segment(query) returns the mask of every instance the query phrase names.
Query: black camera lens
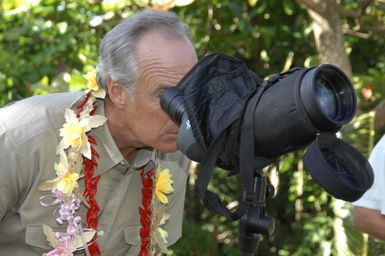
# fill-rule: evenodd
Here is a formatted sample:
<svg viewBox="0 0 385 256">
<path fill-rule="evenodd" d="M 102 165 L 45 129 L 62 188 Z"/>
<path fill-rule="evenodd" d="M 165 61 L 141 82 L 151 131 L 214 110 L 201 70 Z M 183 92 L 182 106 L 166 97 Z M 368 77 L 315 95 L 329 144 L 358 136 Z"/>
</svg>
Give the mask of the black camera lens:
<svg viewBox="0 0 385 256">
<path fill-rule="evenodd" d="M 326 64 L 309 70 L 304 76 L 300 87 L 301 98 L 306 111 L 310 119 L 317 128 L 322 131 L 333 131 L 340 128 L 344 124 L 350 121 L 354 116 L 356 108 L 356 102 L 354 89 L 350 81 L 340 69 L 332 65 Z"/>
</svg>

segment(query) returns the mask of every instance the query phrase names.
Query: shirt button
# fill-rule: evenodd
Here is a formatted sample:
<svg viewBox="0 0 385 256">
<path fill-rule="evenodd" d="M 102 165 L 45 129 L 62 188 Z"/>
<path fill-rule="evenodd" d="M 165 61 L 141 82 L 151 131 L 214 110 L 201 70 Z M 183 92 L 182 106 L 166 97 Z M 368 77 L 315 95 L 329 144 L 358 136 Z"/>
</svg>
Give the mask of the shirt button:
<svg viewBox="0 0 385 256">
<path fill-rule="evenodd" d="M 98 234 L 98 236 L 103 236 L 104 235 L 104 231 L 102 230 L 101 230 L 97 232 Z"/>
</svg>

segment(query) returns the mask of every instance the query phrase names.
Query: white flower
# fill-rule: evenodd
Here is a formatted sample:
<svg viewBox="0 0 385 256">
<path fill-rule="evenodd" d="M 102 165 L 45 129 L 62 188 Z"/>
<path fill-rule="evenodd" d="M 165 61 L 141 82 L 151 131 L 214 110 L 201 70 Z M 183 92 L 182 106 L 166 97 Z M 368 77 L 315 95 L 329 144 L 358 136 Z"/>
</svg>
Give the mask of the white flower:
<svg viewBox="0 0 385 256">
<path fill-rule="evenodd" d="M 107 121 L 106 117 L 99 115 L 95 115 L 78 119 L 74 111 L 70 109 L 65 109 L 65 118 L 66 122 L 60 130 L 60 135 L 62 139 L 56 151 L 59 152 L 70 147 L 75 151 L 79 152 L 84 156 L 89 159 L 91 159 L 91 146 L 88 140 L 86 133 L 92 129 L 98 127 L 102 125 Z"/>
</svg>

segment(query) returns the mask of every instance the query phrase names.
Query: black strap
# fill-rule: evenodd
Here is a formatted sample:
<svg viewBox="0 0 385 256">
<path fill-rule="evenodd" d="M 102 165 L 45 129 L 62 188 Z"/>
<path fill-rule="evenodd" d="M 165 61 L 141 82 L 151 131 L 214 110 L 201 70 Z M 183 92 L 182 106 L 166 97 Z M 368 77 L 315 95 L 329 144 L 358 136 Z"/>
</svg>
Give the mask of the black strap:
<svg viewBox="0 0 385 256">
<path fill-rule="evenodd" d="M 223 216 L 227 218 L 232 220 L 236 220 L 240 218 L 244 214 L 246 210 L 242 207 L 237 207 L 236 211 L 232 212 L 225 206 L 223 204 L 218 196 L 214 193 L 207 189 L 210 180 L 215 167 L 215 163 L 225 143 L 226 137 L 226 132 L 222 132 L 217 139 L 212 145 L 209 149 L 207 155 L 204 160 L 200 164 L 200 166 L 197 181 L 197 186 L 199 194 L 206 208 Z"/>
<path fill-rule="evenodd" d="M 275 161 L 275 159 L 270 159 L 256 156 L 255 153 L 254 114 L 258 103 L 261 97 L 264 92 L 277 77 L 272 76 L 269 80 L 265 80 L 262 84 L 258 89 L 256 94 L 248 101 L 246 110 L 242 120 L 240 148 L 239 161 L 240 171 L 239 169 L 241 185 L 243 192 L 242 199 L 242 203 L 248 206 L 254 204 L 256 199 L 255 197 L 256 195 L 254 185 L 254 173 L 262 168 Z"/>
<path fill-rule="evenodd" d="M 267 80 L 264 80 L 262 84 L 258 89 L 255 95 L 248 101 L 246 110 L 242 120 L 240 150 L 240 178 L 243 191 L 242 200 L 246 205 L 251 205 L 255 203 L 256 195 L 254 185 L 254 175 L 256 171 L 259 171 L 266 166 L 276 161 L 276 158 L 267 158 L 255 155 L 255 133 L 254 135 L 255 112 L 262 95 L 268 87 L 275 84 L 280 79 L 294 72 L 298 71 L 297 67 L 286 72 L 270 76 Z M 297 76 L 296 84 L 298 84 L 305 70 L 300 70 Z"/>
<path fill-rule="evenodd" d="M 251 203 L 255 202 L 254 173 L 257 169 L 268 165 L 275 161 L 275 159 L 269 159 L 255 156 L 255 141 L 253 120 L 255 110 L 261 96 L 264 91 L 276 77 L 272 77 L 268 80 L 264 81 L 258 89 L 256 94 L 250 98 L 242 121 L 240 149 L 240 154 L 239 158 L 240 164 L 240 173 L 241 185 L 243 192 L 243 197 L 235 211 L 231 212 L 228 208 L 224 206 L 219 197 L 214 193 L 207 189 L 210 180 L 215 166 L 216 161 L 222 151 L 226 139 L 227 131 L 222 132 L 208 150 L 207 156 L 203 160 L 200 165 L 197 181 L 198 192 L 206 208 L 221 215 L 233 220 L 239 219 L 241 216 L 245 214 Z"/>
</svg>

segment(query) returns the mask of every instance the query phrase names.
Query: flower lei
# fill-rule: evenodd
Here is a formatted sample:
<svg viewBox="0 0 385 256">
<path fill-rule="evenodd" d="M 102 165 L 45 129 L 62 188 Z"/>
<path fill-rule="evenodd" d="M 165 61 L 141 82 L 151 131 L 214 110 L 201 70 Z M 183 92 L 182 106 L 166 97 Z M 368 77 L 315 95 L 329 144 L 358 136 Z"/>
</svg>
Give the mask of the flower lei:
<svg viewBox="0 0 385 256">
<path fill-rule="evenodd" d="M 96 98 L 105 99 L 106 93 L 97 83 L 95 73 L 88 73 L 86 76 L 88 89 L 83 100 L 78 104 L 76 113 L 68 107 L 65 111 L 65 122 L 60 131 L 61 140 L 56 152 L 60 157 L 59 163 L 55 163 L 54 167 L 57 177 L 40 184 L 38 189 L 42 191 L 51 190 L 51 195 L 40 197 L 40 205 L 45 206 L 59 205 L 53 213 L 59 225 L 67 224 L 66 232 L 54 232 L 52 228 L 43 223 L 43 232 L 53 249 L 42 256 L 72 256 L 75 251 L 84 249 L 87 255 L 100 255 L 100 249 L 96 242 L 97 238 L 98 215 L 100 208 L 95 198 L 100 175 L 94 177 L 94 171 L 99 155 L 95 149 L 96 141 L 88 132 L 102 125 L 108 120 L 103 115 L 96 115 Z M 142 182 L 142 207 L 139 208 L 140 220 L 142 227 L 140 231 L 141 243 L 139 256 L 153 255 L 158 248 L 163 252 L 167 252 L 167 233 L 162 227 L 166 222 L 169 216 L 165 211 L 165 207 L 168 202 L 167 195 L 173 192 L 171 175 L 168 169 L 160 171 L 156 169 L 146 173 L 142 170 L 140 174 Z M 83 202 L 88 209 L 86 215 L 87 227 L 83 228 L 81 224 L 82 218 L 75 213 Z M 82 174 L 84 170 L 85 192 L 82 194 L 79 188 L 78 181 Z M 53 202 L 49 203 L 45 202 L 47 198 L 54 198 Z"/>
</svg>

